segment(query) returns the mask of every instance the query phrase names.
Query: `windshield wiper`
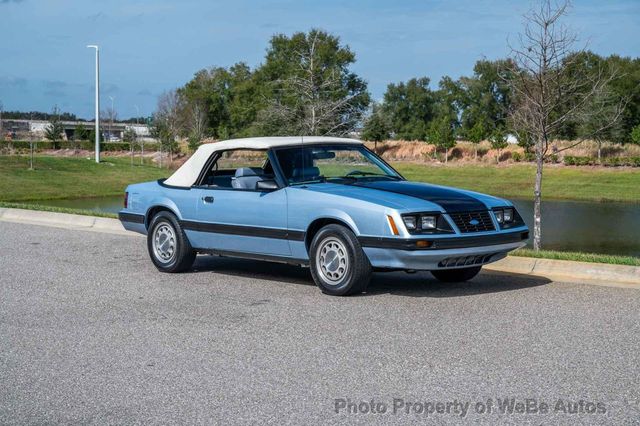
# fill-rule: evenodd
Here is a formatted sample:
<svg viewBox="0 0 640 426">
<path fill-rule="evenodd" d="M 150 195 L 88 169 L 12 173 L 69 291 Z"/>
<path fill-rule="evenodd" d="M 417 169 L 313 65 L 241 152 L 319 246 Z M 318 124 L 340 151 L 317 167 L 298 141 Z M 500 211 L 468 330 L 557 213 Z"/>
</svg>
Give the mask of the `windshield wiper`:
<svg viewBox="0 0 640 426">
<path fill-rule="evenodd" d="M 396 180 L 400 180 L 402 179 L 398 176 L 391 175 L 371 172 L 359 171 L 355 170 L 346 174 L 347 175 L 340 177 L 343 178 L 347 178 L 356 179 L 358 175 L 366 177 L 367 176 L 381 177 L 388 178 Z"/>
<path fill-rule="evenodd" d="M 308 184 L 317 183 L 322 183 L 326 182 L 326 177 L 322 175 L 314 179 L 311 179 L 306 181 L 302 181 L 290 182 L 290 185 L 293 186 Z"/>
</svg>

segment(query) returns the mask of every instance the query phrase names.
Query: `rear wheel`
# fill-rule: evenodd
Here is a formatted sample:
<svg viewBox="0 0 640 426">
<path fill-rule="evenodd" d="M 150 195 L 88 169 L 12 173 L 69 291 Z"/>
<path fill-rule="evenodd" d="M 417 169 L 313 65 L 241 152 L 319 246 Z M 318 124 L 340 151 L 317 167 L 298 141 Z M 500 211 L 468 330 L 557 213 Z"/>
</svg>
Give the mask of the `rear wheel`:
<svg viewBox="0 0 640 426">
<path fill-rule="evenodd" d="M 326 294 L 343 296 L 364 292 L 370 280 L 372 269 L 368 259 L 354 234 L 346 227 L 335 224 L 331 224 L 322 228 L 313 239 L 310 250 L 310 267 L 313 279 L 320 289 Z"/>
<path fill-rule="evenodd" d="M 162 211 L 154 216 L 149 227 L 149 231 L 147 237 L 148 250 L 152 261 L 159 271 L 172 273 L 177 272 L 182 272 L 190 269 L 196 257 L 196 253 L 191 246 L 175 215 L 166 211 Z"/>
<path fill-rule="evenodd" d="M 473 267 L 456 269 L 440 270 L 436 270 L 430 271 L 433 276 L 440 281 L 445 282 L 463 282 L 471 279 L 475 277 L 481 270 L 481 266 L 476 266 L 478 267 Z"/>
</svg>

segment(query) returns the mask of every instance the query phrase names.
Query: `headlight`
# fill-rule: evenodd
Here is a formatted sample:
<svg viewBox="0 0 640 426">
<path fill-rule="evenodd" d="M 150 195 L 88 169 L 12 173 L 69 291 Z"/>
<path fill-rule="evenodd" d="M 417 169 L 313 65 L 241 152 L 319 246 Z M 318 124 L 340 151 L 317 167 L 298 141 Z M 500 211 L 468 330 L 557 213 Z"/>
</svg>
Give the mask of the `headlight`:
<svg viewBox="0 0 640 426">
<path fill-rule="evenodd" d="M 516 220 L 516 216 L 515 209 L 511 207 L 507 207 L 503 208 L 497 208 L 493 209 L 494 214 L 497 222 L 504 229 L 505 226 L 513 224 Z"/>
<path fill-rule="evenodd" d="M 509 223 L 513 221 L 514 216 L 513 213 L 513 209 L 509 208 L 505 208 L 507 209 L 504 209 L 503 219 L 505 223 Z"/>
<path fill-rule="evenodd" d="M 416 217 L 414 216 L 403 216 L 403 221 L 408 231 L 409 230 L 415 230 L 416 228 Z"/>
<path fill-rule="evenodd" d="M 437 217 L 435 216 L 424 215 L 422 216 L 421 217 L 421 229 L 425 230 L 430 229 L 436 229 L 437 225 Z"/>
</svg>

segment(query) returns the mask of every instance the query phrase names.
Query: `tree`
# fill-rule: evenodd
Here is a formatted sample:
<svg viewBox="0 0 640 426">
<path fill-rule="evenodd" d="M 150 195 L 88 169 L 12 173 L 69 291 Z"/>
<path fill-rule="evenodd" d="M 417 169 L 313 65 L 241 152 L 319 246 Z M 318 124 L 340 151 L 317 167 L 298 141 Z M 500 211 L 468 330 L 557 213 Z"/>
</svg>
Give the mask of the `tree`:
<svg viewBox="0 0 640 426">
<path fill-rule="evenodd" d="M 455 84 L 456 89 L 454 93 L 461 120 L 462 133 L 468 133 L 476 123 L 481 122 L 486 133 L 491 133 L 496 127 L 505 127 L 512 100 L 511 90 L 504 77 L 508 75 L 511 64 L 510 59 L 493 61 L 483 60 L 477 61 L 474 67 L 474 74 L 470 77 L 461 77 Z"/>
<path fill-rule="evenodd" d="M 455 138 L 452 125 L 449 117 L 444 116 L 432 121 L 429 132 L 429 141 L 435 145 L 436 153 L 439 147 L 444 150 L 445 156 L 445 165 L 448 161 L 448 150 L 455 146 Z"/>
<path fill-rule="evenodd" d="M 54 107 L 50 118 L 49 123 L 45 129 L 45 138 L 51 141 L 54 149 L 58 149 L 59 147 L 58 142 L 62 139 L 62 135 L 64 132 L 64 127 L 61 121 L 59 114 L 59 110 L 56 105 L 56 107 Z"/>
<path fill-rule="evenodd" d="M 600 114 L 601 110 L 588 110 L 589 101 L 603 91 L 615 74 L 601 68 L 596 72 L 581 75 L 579 79 L 572 71 L 572 62 L 577 57 L 572 50 L 576 40 L 575 36 L 562 25 L 561 18 L 567 13 L 568 1 L 554 6 L 550 0 L 543 0 L 536 9 L 532 9 L 525 17 L 525 27 L 517 47 L 512 47 L 512 66 L 505 80 L 511 89 L 514 99 L 511 115 L 511 120 L 517 130 L 531 134 L 535 144 L 536 173 L 534 187 L 534 230 L 533 245 L 535 250 L 541 249 L 541 208 L 543 169 L 545 159 L 548 155 L 550 141 L 556 136 L 567 122 L 583 122 L 589 115 Z M 601 132 L 612 123 L 608 123 L 593 133 Z M 563 150 L 576 145 L 584 139 L 585 134 L 578 141 Z"/>
<path fill-rule="evenodd" d="M 385 140 L 389 138 L 389 125 L 384 115 L 382 110 L 378 104 L 374 104 L 370 115 L 365 121 L 362 133 L 362 138 L 368 141 L 374 141 L 374 151 L 377 151 L 377 143 Z"/>
<path fill-rule="evenodd" d="M 491 145 L 493 149 L 497 150 L 496 161 L 498 164 L 500 160 L 501 150 L 507 147 L 508 144 L 506 140 L 506 136 L 504 130 L 500 129 L 495 129 L 492 133 L 489 138 Z"/>
<path fill-rule="evenodd" d="M 384 95 L 382 110 L 389 120 L 390 130 L 394 137 L 407 140 L 426 140 L 429 132 L 428 124 L 432 121 L 435 115 L 435 94 L 429 87 L 430 80 L 426 77 L 411 79 L 405 83 L 389 84 Z"/>
<path fill-rule="evenodd" d="M 360 122 L 370 102 L 370 98 L 365 81 L 352 72 L 349 68 L 355 61 L 355 55 L 348 46 L 341 45 L 339 38 L 321 30 L 313 29 L 307 33 L 297 32 L 290 37 L 280 34 L 271 39 L 264 64 L 257 71 L 257 78 L 267 106 L 258 113 L 256 126 L 266 134 L 344 135 L 353 131 Z"/>
<path fill-rule="evenodd" d="M 86 126 L 82 123 L 78 123 L 75 127 L 74 132 L 74 140 L 82 141 L 83 140 L 88 140 L 89 135 L 89 131 Z"/>
<path fill-rule="evenodd" d="M 633 144 L 640 145 L 640 125 L 637 125 L 637 126 L 633 128 L 631 133 L 630 135 L 630 139 Z"/>
<path fill-rule="evenodd" d="M 124 132 L 123 135 L 123 140 L 124 142 L 128 142 L 130 146 L 131 165 L 133 165 L 134 147 L 134 145 L 137 139 L 137 135 L 135 131 L 132 127 L 127 127 Z"/>
<path fill-rule="evenodd" d="M 257 87 L 254 74 L 248 66 L 242 62 L 234 65 L 228 69 L 221 67 L 215 67 L 198 71 L 192 80 L 187 83 L 184 87 L 178 90 L 181 100 L 182 114 L 186 129 L 186 137 L 195 132 L 196 137 L 202 137 L 207 134 L 217 138 L 233 136 L 249 135 L 249 130 L 257 115 L 257 111 L 264 106 L 265 101 L 257 92 Z"/>
<path fill-rule="evenodd" d="M 159 96 L 156 113 L 154 114 L 152 127 L 155 135 L 159 140 L 161 145 L 162 150 L 169 153 L 170 162 L 173 162 L 173 153 L 177 148 L 177 144 L 176 140 L 182 130 L 180 116 L 181 101 L 180 96 L 176 90 L 169 90 Z"/>
<path fill-rule="evenodd" d="M 474 159 L 477 160 L 478 147 L 479 143 L 483 141 L 486 137 L 486 133 L 485 128 L 482 121 L 477 121 L 469 131 L 467 132 L 468 138 L 474 145 L 475 150 L 475 154 Z"/>
</svg>

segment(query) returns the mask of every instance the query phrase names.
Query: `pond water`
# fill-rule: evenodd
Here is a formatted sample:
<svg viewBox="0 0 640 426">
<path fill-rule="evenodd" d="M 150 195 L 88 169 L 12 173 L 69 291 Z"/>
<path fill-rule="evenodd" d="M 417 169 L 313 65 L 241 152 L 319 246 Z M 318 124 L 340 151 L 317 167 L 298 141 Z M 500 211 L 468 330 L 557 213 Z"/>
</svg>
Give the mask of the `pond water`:
<svg viewBox="0 0 640 426">
<path fill-rule="evenodd" d="M 600 203 L 565 201 L 544 201 L 542 219 L 543 226 L 542 233 L 543 248 L 547 249 L 636 256 L 640 257 L 640 204 L 622 203 Z M 123 201 L 121 196 L 109 197 L 61 200 L 53 200 L 33 202 L 35 204 L 82 209 L 103 212 L 117 213 L 122 207 Z M 526 200 L 512 200 L 528 225 L 532 230 L 533 212 L 533 202 Z"/>
</svg>

